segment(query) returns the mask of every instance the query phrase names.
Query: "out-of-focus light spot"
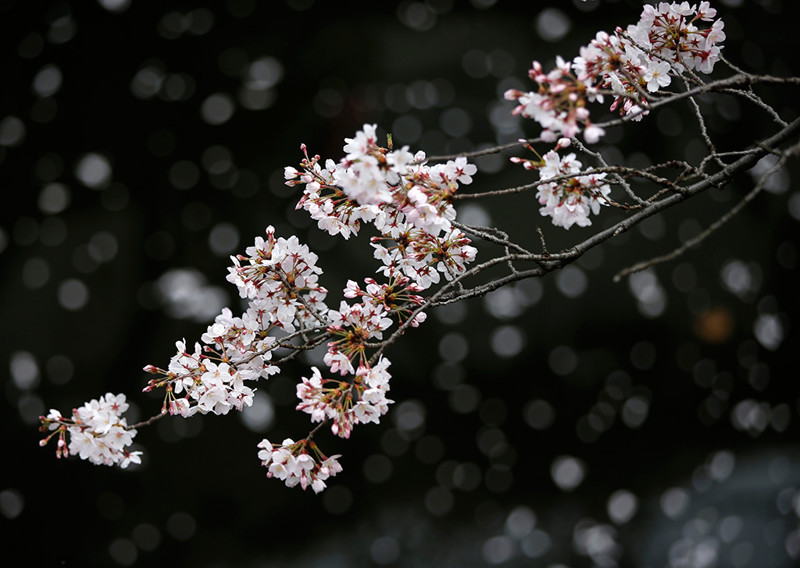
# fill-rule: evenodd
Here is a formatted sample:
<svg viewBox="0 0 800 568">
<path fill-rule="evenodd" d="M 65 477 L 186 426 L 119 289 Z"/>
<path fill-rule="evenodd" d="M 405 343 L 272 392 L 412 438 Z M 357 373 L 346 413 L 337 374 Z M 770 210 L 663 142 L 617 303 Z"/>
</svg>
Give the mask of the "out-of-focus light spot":
<svg viewBox="0 0 800 568">
<path fill-rule="evenodd" d="M 274 421 L 275 413 L 274 406 L 271 398 L 268 394 L 258 390 L 254 395 L 252 405 L 244 408 L 240 414 L 240 417 L 244 425 L 250 430 L 254 432 L 263 432 L 269 429 Z"/>
<path fill-rule="evenodd" d="M 377 484 L 384 483 L 390 478 L 393 471 L 393 465 L 390 459 L 386 456 L 382 454 L 374 454 L 365 459 L 362 467 L 364 476 L 367 481 Z"/>
<path fill-rule="evenodd" d="M 524 331 L 519 326 L 507 325 L 499 327 L 493 331 L 490 340 L 491 347 L 497 356 L 501 358 L 512 358 L 519 354 L 524 348 L 526 344 L 526 339 Z"/>
<path fill-rule="evenodd" d="M 504 452 L 508 446 L 506 437 L 503 431 L 498 428 L 488 428 L 480 432 L 477 437 L 477 444 L 482 453 L 490 457 L 496 457 Z"/>
<path fill-rule="evenodd" d="M 77 279 L 67 279 L 60 284 L 57 291 L 57 296 L 59 304 L 64 308 L 71 311 L 76 311 L 85 307 L 89 300 L 89 289 L 83 282 Z"/>
<path fill-rule="evenodd" d="M 536 430 L 546 430 L 552 425 L 555 419 L 555 409 L 553 405 L 546 401 L 541 399 L 535 399 L 527 402 L 523 410 L 523 418 L 527 425 Z"/>
<path fill-rule="evenodd" d="M 488 293 L 484 298 L 484 306 L 487 312 L 495 318 L 503 320 L 512 319 L 523 313 L 526 307 L 524 303 L 519 301 L 518 296 L 515 292 L 515 288 L 511 286 L 507 286 Z"/>
<path fill-rule="evenodd" d="M 107 186 L 111 179 L 112 173 L 111 165 L 108 159 L 103 155 L 96 153 L 87 153 L 81 157 L 75 167 L 75 175 L 78 180 L 86 186 L 92 189 L 101 189 Z"/>
<path fill-rule="evenodd" d="M 168 171 L 168 178 L 172 186 L 180 190 L 186 190 L 195 186 L 199 180 L 200 173 L 198 167 L 192 162 L 188 160 L 182 160 L 173 164 Z"/>
<path fill-rule="evenodd" d="M 436 24 L 436 15 L 433 11 L 429 10 L 425 3 L 421 2 L 403 2 L 398 7 L 397 11 L 398 17 L 401 23 L 410 28 L 418 31 L 422 31 L 430 29 Z"/>
<path fill-rule="evenodd" d="M 395 563 L 400 556 L 400 548 L 399 544 L 395 538 L 388 536 L 376 538 L 370 545 L 370 556 L 375 563 L 381 565 L 387 565 Z"/>
<path fill-rule="evenodd" d="M 666 231 L 666 223 L 662 216 L 656 215 L 648 218 L 638 224 L 637 228 L 641 234 L 650 240 L 655 241 L 664 238 Z"/>
<path fill-rule="evenodd" d="M 467 414 L 472 412 L 477 408 L 480 403 L 481 397 L 480 391 L 473 385 L 462 384 L 455 387 L 450 393 L 448 397 L 448 402 L 451 409 L 455 412 L 463 414 Z"/>
<path fill-rule="evenodd" d="M 118 13 L 124 12 L 131 4 L 131 0 L 98 0 L 98 4 L 105 9 L 111 12 Z"/>
<path fill-rule="evenodd" d="M 153 60 L 140 68 L 134 76 L 131 82 L 130 87 L 132 94 L 140 99 L 148 99 L 153 97 L 159 93 L 166 76 L 163 63 L 159 60 Z"/>
<path fill-rule="evenodd" d="M 689 538 L 683 538 L 673 543 L 669 550 L 669 557 L 670 567 L 691 566 L 694 568 L 712 568 L 717 565 L 719 543 L 715 538 L 709 537 L 699 539 Z"/>
<path fill-rule="evenodd" d="M 630 275 L 628 282 L 630 291 L 637 300 L 637 307 L 642 315 L 646 317 L 653 318 L 660 316 L 666 309 L 667 301 L 667 297 L 656 276 L 654 271 L 650 269 L 639 272 Z"/>
<path fill-rule="evenodd" d="M 439 119 L 439 124 L 442 131 L 447 135 L 453 137 L 462 137 L 468 135 L 472 129 L 472 120 L 469 114 L 463 109 L 455 107 L 451 107 L 443 111 Z"/>
<path fill-rule="evenodd" d="M 109 556 L 118 564 L 125 566 L 131 566 L 135 564 L 138 556 L 138 551 L 133 541 L 127 538 L 116 538 L 110 542 L 108 548 Z"/>
<path fill-rule="evenodd" d="M 557 273 L 556 282 L 556 286 L 563 295 L 569 298 L 576 298 L 581 296 L 586 291 L 588 284 L 588 280 L 584 272 L 578 267 L 574 265 L 569 265 Z"/>
<path fill-rule="evenodd" d="M 399 404 L 394 410 L 392 415 L 395 425 L 399 432 L 407 434 L 414 431 L 418 431 L 424 427 L 426 418 L 426 413 L 425 408 L 419 401 L 413 400 L 406 400 Z"/>
<path fill-rule="evenodd" d="M 791 181 L 788 171 L 784 166 L 781 169 L 771 174 L 764 184 L 764 189 L 774 194 L 783 194 L 791 187 Z M 763 176 L 773 168 L 779 160 L 778 156 L 768 154 L 759 160 L 748 172 L 756 183 L 760 182 Z"/>
<path fill-rule="evenodd" d="M 735 325 L 733 313 L 727 308 L 723 306 L 717 306 L 701 311 L 697 316 L 694 322 L 693 329 L 696 335 L 705 342 L 713 344 L 722 344 L 729 340 L 732 335 Z"/>
<path fill-rule="evenodd" d="M 478 49 L 470 49 L 462 56 L 462 66 L 467 76 L 475 79 L 479 79 L 487 76 L 490 71 L 490 61 L 486 53 Z"/>
<path fill-rule="evenodd" d="M 15 386 L 21 390 L 30 390 L 35 388 L 38 384 L 40 380 L 40 372 L 38 363 L 32 354 L 26 351 L 16 351 L 10 355 L 9 367 L 10 373 Z"/>
<path fill-rule="evenodd" d="M 406 96 L 406 90 L 404 85 L 400 84 L 394 84 L 389 86 L 388 86 L 384 92 L 384 103 L 388 109 L 396 113 L 404 113 L 409 111 L 410 105 Z"/>
<path fill-rule="evenodd" d="M 176 39 L 188 30 L 190 22 L 189 18 L 182 14 L 176 11 L 171 11 L 163 15 L 156 26 L 159 34 L 166 39 Z"/>
<path fill-rule="evenodd" d="M 515 549 L 513 540 L 506 536 L 494 536 L 486 540 L 482 547 L 482 556 L 486 562 L 492 565 L 502 564 L 512 558 Z"/>
<path fill-rule="evenodd" d="M 186 100 L 191 97 L 195 90 L 195 81 L 191 76 L 185 73 L 174 73 L 166 76 L 161 87 L 160 92 L 161 98 L 167 101 L 177 101 Z"/>
<path fill-rule="evenodd" d="M 673 487 L 664 492 L 660 499 L 660 506 L 663 513 L 668 517 L 673 520 L 678 518 L 685 513 L 690 503 L 690 495 L 684 488 Z"/>
<path fill-rule="evenodd" d="M 468 492 L 476 490 L 480 485 L 482 478 L 481 470 L 477 465 L 471 462 L 464 462 L 455 466 L 452 473 L 452 478 L 453 486 L 461 491 Z"/>
<path fill-rule="evenodd" d="M 274 89 L 256 89 L 244 84 L 239 90 L 237 94 L 237 98 L 240 105 L 246 109 L 254 111 L 259 111 L 264 110 L 272 106 L 277 99 L 276 93 Z"/>
<path fill-rule="evenodd" d="M 204 275 L 197 270 L 191 269 L 176 268 L 168 271 L 161 275 L 156 283 L 156 292 L 165 310 L 171 317 L 201 322 L 207 322 L 222 310 L 228 300 L 228 296 L 224 290 L 215 286 L 209 286 Z"/>
<path fill-rule="evenodd" d="M 393 121 L 391 132 L 395 141 L 399 143 L 406 143 L 410 144 L 416 142 L 422 134 L 423 129 L 422 124 L 418 118 L 412 114 L 402 114 Z"/>
<path fill-rule="evenodd" d="M 548 364 L 551 370 L 557 375 L 564 376 L 574 372 L 578 365 L 578 357 L 575 351 L 570 346 L 557 346 L 548 354 Z"/>
<path fill-rule="evenodd" d="M 41 68 L 39 72 L 34 77 L 32 87 L 35 94 L 40 97 L 48 97 L 57 93 L 61 86 L 62 82 L 62 75 L 60 69 L 56 66 L 52 64 L 47 64 Z"/>
<path fill-rule="evenodd" d="M 214 226 L 209 234 L 209 247 L 213 254 L 220 256 L 227 256 L 238 247 L 240 239 L 239 231 L 232 223 L 223 222 Z"/>
<path fill-rule="evenodd" d="M 188 541 L 195 534 L 197 527 L 197 523 L 195 519 L 191 514 L 184 512 L 176 512 L 167 519 L 166 526 L 167 532 L 174 538 L 180 541 Z"/>
<path fill-rule="evenodd" d="M 283 79 L 284 73 L 283 66 L 279 60 L 270 56 L 266 56 L 255 60 L 249 65 L 247 72 L 246 83 L 248 87 L 257 90 L 266 90 L 276 85 Z"/>
<path fill-rule="evenodd" d="M 436 105 L 438 98 L 438 94 L 436 86 L 432 82 L 423 80 L 416 80 L 409 84 L 405 89 L 405 95 L 410 105 L 415 108 L 420 109 L 427 109 Z"/>
<path fill-rule="evenodd" d="M 38 206 L 41 211 L 46 214 L 54 214 L 62 212 L 69 204 L 71 197 L 69 190 L 66 185 L 59 183 L 52 183 L 45 186 L 40 192 L 38 200 Z"/>
<path fill-rule="evenodd" d="M 198 36 L 206 34 L 213 28 L 215 21 L 215 16 L 211 10 L 206 8 L 198 8 L 187 13 L 185 17 L 188 21 L 187 31 L 192 34 Z"/>
<path fill-rule="evenodd" d="M 744 524 L 742 518 L 738 516 L 731 515 L 725 517 L 720 521 L 718 529 L 719 535 L 722 541 L 726 543 L 732 543 L 740 534 Z"/>
<path fill-rule="evenodd" d="M 27 425 L 33 425 L 39 423 L 39 417 L 46 413 L 46 412 L 43 400 L 37 395 L 30 393 L 25 393 L 17 400 L 17 409 L 22 420 Z"/>
<path fill-rule="evenodd" d="M 767 427 L 770 423 L 771 413 L 771 408 L 768 402 L 759 402 L 752 399 L 745 399 L 736 404 L 731 412 L 731 422 L 735 429 L 748 432 L 751 436 L 755 437 L 761 434 Z"/>
<path fill-rule="evenodd" d="M 150 523 L 142 523 L 133 528 L 131 533 L 131 537 L 137 547 L 148 552 L 157 549 L 161 542 L 161 533 L 157 526 Z"/>
<path fill-rule="evenodd" d="M 426 493 L 424 501 L 425 506 L 429 513 L 435 516 L 441 517 L 450 512 L 454 504 L 454 497 L 451 491 L 445 487 L 437 486 L 432 488 Z"/>
<path fill-rule="evenodd" d="M 54 355 L 47 360 L 45 364 L 46 373 L 50 381 L 56 385 L 62 385 L 67 383 L 74 377 L 74 365 L 69 357 L 62 355 Z"/>
<path fill-rule="evenodd" d="M 586 467 L 583 461 L 575 457 L 569 456 L 560 456 L 555 459 L 551 465 L 550 471 L 551 477 L 556 486 L 565 491 L 572 491 L 578 487 L 582 482 L 586 473 Z"/>
<path fill-rule="evenodd" d="M 726 289 L 740 298 L 745 300 L 750 299 L 760 286 L 761 280 L 761 271 L 759 265 L 755 263 L 745 263 L 737 259 L 733 259 L 725 263 L 722 268 L 720 274 L 721 282 Z"/>
<path fill-rule="evenodd" d="M 467 356 L 469 349 L 469 345 L 467 340 L 461 333 L 455 332 L 450 332 L 441 338 L 439 345 L 439 353 L 443 360 L 449 362 L 460 362 Z"/>
<path fill-rule="evenodd" d="M 509 536 L 519 540 L 529 535 L 534 528 L 536 523 L 536 516 L 533 510 L 529 507 L 521 505 L 516 507 L 511 511 L 506 519 L 505 525 L 505 529 Z"/>
<path fill-rule="evenodd" d="M 0 120 L 0 146 L 12 147 L 20 145 L 24 140 L 26 133 L 26 128 L 24 123 L 17 117 L 13 115 L 9 115 Z"/>
<path fill-rule="evenodd" d="M 469 203 L 457 208 L 457 215 L 458 221 L 464 224 L 477 227 L 488 227 L 492 223 L 491 218 L 486 208 L 478 204 Z"/>
<path fill-rule="evenodd" d="M 733 453 L 729 451 L 720 451 L 713 454 L 708 461 L 706 468 L 709 477 L 715 481 L 722 482 L 728 479 L 733 472 L 735 465 L 735 458 Z"/>
<path fill-rule="evenodd" d="M 21 492 L 14 488 L 9 488 L 0 491 L 0 515 L 9 520 L 17 518 L 23 511 L 25 507 L 25 501 Z"/>
<path fill-rule="evenodd" d="M 233 167 L 233 155 L 229 148 L 221 145 L 213 145 L 204 150 L 201 160 L 204 169 L 210 174 L 221 174 L 226 172 Z"/>
<path fill-rule="evenodd" d="M 623 405 L 621 414 L 621 418 L 625 425 L 633 429 L 639 428 L 643 424 L 647 417 L 649 412 L 649 400 L 641 395 L 634 395 L 627 399 Z"/>
<path fill-rule="evenodd" d="M 762 346 L 769 350 L 774 351 L 780 346 L 784 338 L 784 328 L 779 317 L 773 314 L 760 314 L 756 320 L 753 327 L 755 337 Z"/>
<path fill-rule="evenodd" d="M 50 269 L 49 265 L 45 259 L 38 257 L 32 257 L 25 261 L 21 273 L 21 279 L 24 286 L 30 289 L 38 289 L 42 287 L 49 281 L 50 275 Z"/>
<path fill-rule="evenodd" d="M 539 558 L 545 555 L 550 550 L 552 543 L 550 536 L 542 530 L 535 529 L 524 538 L 520 544 L 521 549 L 524 555 L 529 558 Z M 557 566 L 551 566 L 551 568 L 560 568 Z"/>
<path fill-rule="evenodd" d="M 71 40 L 74 36 L 76 32 L 76 25 L 74 20 L 69 13 L 64 14 L 54 15 L 53 19 L 49 22 L 49 28 L 47 34 L 47 39 L 54 44 L 62 44 Z M 60 12 L 60 5 L 58 9 Z"/>
<path fill-rule="evenodd" d="M 234 113 L 235 109 L 234 101 L 231 96 L 226 93 L 215 93 L 206 98 L 201 105 L 200 110 L 201 116 L 204 121 L 211 125 L 220 125 L 230 120 Z"/>
<path fill-rule="evenodd" d="M 615 566 L 622 550 L 616 540 L 617 536 L 616 529 L 610 525 L 597 523 L 589 519 L 583 519 L 575 525 L 573 536 L 573 543 L 577 553 L 590 557 L 596 566 Z"/>
<path fill-rule="evenodd" d="M 549 7 L 542 10 L 536 18 L 534 27 L 539 36 L 546 41 L 551 42 L 556 42 L 560 40 L 568 34 L 572 25 L 568 15 L 558 8 Z"/>
<path fill-rule="evenodd" d="M 100 231 L 92 236 L 88 244 L 89 255 L 98 263 L 103 263 L 110 262 L 116 255 L 118 251 L 118 243 L 116 238 L 112 233 L 105 231 Z"/>
<path fill-rule="evenodd" d="M 637 512 L 639 504 L 638 498 L 632 493 L 626 490 L 619 490 L 610 495 L 607 505 L 607 513 L 612 522 L 618 525 L 624 524 L 630 521 Z"/>
</svg>

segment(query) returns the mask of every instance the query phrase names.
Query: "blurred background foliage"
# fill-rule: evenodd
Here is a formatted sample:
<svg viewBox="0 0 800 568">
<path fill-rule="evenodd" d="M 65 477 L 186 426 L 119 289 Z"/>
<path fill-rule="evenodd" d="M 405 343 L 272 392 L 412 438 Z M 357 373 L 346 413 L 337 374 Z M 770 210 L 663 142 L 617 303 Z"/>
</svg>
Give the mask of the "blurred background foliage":
<svg viewBox="0 0 800 568">
<path fill-rule="evenodd" d="M 179 338 L 195 341 L 222 306 L 240 307 L 236 292 L 224 279 L 229 260 L 272 223 L 280 236 L 296 234 L 320 254 L 332 306 L 348 278 L 360 280 L 375 270 L 364 236 L 347 242 L 323 235 L 295 205 L 299 193 L 283 185 L 283 166 L 298 164 L 301 142 L 324 157 L 340 158 L 342 142 L 368 121 L 401 144 L 436 156 L 479 149 L 539 133 L 532 122 L 512 118 L 504 90 L 533 87 L 526 77 L 532 58 L 550 65 L 558 53 L 569 59 L 598 32 L 637 21 L 642 3 L 604 0 L 521 3 L 487 0 L 438 0 L 364 3 L 303 0 L 152 3 L 128 0 L 72 2 L 1 0 L 0 182 L 5 200 L 0 219 L 4 463 L 0 493 L 1 533 L 7 555 L 22 554 L 37 566 L 516 566 L 789 567 L 800 562 L 797 348 L 797 255 L 800 208 L 796 164 L 702 247 L 615 285 L 611 277 L 627 265 L 671 250 L 710 224 L 750 189 L 753 179 L 744 173 L 724 190 L 700 196 L 601 246 L 562 271 L 439 310 L 390 349 L 395 405 L 380 426 L 358 427 L 349 442 L 322 436 L 323 451 L 343 454 L 344 471 L 318 496 L 266 479 L 255 455 L 258 440 L 304 436 L 309 422 L 295 411 L 294 385 L 322 355 L 315 352 L 261 386 L 255 406 L 239 416 L 168 419 L 138 433 L 144 464 L 124 471 L 53 458 L 54 447 L 38 448 L 37 417 L 53 407 L 65 411 L 108 392 L 126 392 L 133 407 L 129 423 L 158 412 L 160 400 L 142 393 L 144 364 L 166 365 Z M 793 26 L 779 0 L 713 2 L 726 24 L 725 57 L 748 70 L 783 75 L 800 75 Z M 697 164 L 704 150 L 686 107 L 674 107 L 608 134 L 599 147 L 610 162 L 641 166 L 677 157 Z M 583 240 L 594 228 L 563 230 L 550 227 L 529 195 L 463 204 L 458 213 L 464 222 L 497 225 L 538 251 L 540 226 L 551 251 Z M 701 101 L 718 148 L 732 149 L 771 132 L 764 114 L 727 95 Z M 482 190 L 526 183 L 532 176 L 508 162 L 511 152 L 480 158 L 474 187 Z M 787 121 L 797 116 L 797 91 L 775 87 L 761 91 Z M 612 224 L 621 214 L 605 209 L 594 227 Z"/>
</svg>

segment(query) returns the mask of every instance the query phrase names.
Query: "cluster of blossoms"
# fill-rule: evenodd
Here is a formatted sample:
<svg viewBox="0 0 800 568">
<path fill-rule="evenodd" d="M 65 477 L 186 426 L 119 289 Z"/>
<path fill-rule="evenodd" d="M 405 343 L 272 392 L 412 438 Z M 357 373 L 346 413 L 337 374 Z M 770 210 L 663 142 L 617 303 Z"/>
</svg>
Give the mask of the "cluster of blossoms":
<svg viewBox="0 0 800 568">
<path fill-rule="evenodd" d="M 542 206 L 539 213 L 543 216 L 550 216 L 554 225 L 568 229 L 574 224 L 582 227 L 591 225 L 590 213 L 598 214 L 601 206 L 609 205 L 610 185 L 604 181 L 607 173 L 588 170 L 580 175 L 582 164 L 573 152 L 562 157 L 554 150 L 550 150 L 539 160 L 516 158 L 511 158 L 514 162 L 522 164 L 524 168 L 538 170 L 541 183 L 537 189 L 537 199 Z M 569 145 L 569 139 L 561 139 L 555 149 L 560 149 Z"/>
<path fill-rule="evenodd" d="M 386 369 L 391 365 L 387 358 L 381 357 L 378 363 L 372 366 L 366 363 L 359 365 L 352 383 L 331 379 L 324 379 L 318 368 L 312 367 L 312 376 L 308 378 L 304 377 L 297 387 L 297 397 L 301 400 L 296 408 L 311 415 L 311 422 L 320 422 L 331 419 L 331 429 L 334 434 L 348 439 L 354 425 L 368 423 L 378 424 L 380 417 L 388 412 L 388 405 L 394 402 L 386 397 L 391 376 Z"/>
<path fill-rule="evenodd" d="M 390 279 L 404 274 L 422 289 L 439 282 L 442 275 L 448 280 L 465 270 L 465 265 L 474 259 L 477 251 L 463 233 L 451 226 L 456 214 L 451 201 L 460 184 L 470 184 L 477 168 L 462 157 L 442 164 L 428 165 L 423 151 L 412 155 L 406 147 L 395 151 L 377 145 L 376 125 L 365 124 L 355 137 L 346 139 L 344 151 L 348 154 L 338 162 L 328 160 L 321 166 L 319 156 L 310 157 L 306 154 L 299 170 L 293 167 L 285 168 L 286 185 L 304 184 L 304 196 L 297 205 L 309 212 L 320 228 L 332 235 L 340 234 L 345 238 L 358 233 L 362 223 L 372 223 L 381 236 L 373 239 L 375 257 L 384 263 L 383 274 Z"/>
<path fill-rule="evenodd" d="M 72 453 L 95 464 L 115 465 L 125 468 L 131 463 L 140 463 L 141 451 L 128 451 L 137 431 L 128 427 L 126 419 L 122 415 L 129 407 L 124 394 L 115 395 L 108 393 L 97 400 L 92 400 L 73 410 L 71 418 L 65 418 L 59 411 L 52 409 L 46 417 L 42 417 L 40 430 L 52 432 L 39 443 L 44 446 L 53 436 L 58 436 L 56 457 L 67 457 Z M 66 434 L 70 435 L 70 442 L 66 442 Z"/>
<path fill-rule="evenodd" d="M 538 92 L 507 91 L 504 98 L 519 103 L 512 112 L 536 120 L 543 128 L 542 139 L 554 142 L 558 136 L 574 137 L 583 129 L 583 136 L 588 143 L 595 143 L 604 133 L 603 129 L 591 123 L 587 106 L 589 102 L 603 102 L 603 94 L 611 93 L 615 98 L 610 108 L 637 120 L 647 113 L 647 93 L 653 93 L 670 84 L 672 75 L 695 70 L 710 74 L 720 55 L 719 43 L 725 39 L 723 20 L 713 20 L 717 12 L 705 1 L 696 6 L 685 1 L 644 6 L 639 22 L 624 29 L 619 28 L 612 34 L 600 31 L 589 45 L 580 48 L 580 55 L 569 62 L 558 56 L 555 69 L 546 74 L 539 62 L 534 61 L 528 76 L 539 84 Z M 698 28 L 698 22 L 711 22 L 710 27 Z"/>
<path fill-rule="evenodd" d="M 324 231 L 348 237 L 359 232 L 360 222 L 372 222 L 381 235 L 370 241 L 387 282 L 366 278 L 364 289 L 351 279 L 344 290 L 344 297 L 355 302 L 342 301 L 337 310 L 326 306 L 327 290 L 319 284 L 318 257 L 295 237 L 276 237 L 272 226 L 240 255 L 232 257 L 227 277 L 248 305 L 239 317 L 226 307 L 190 349 L 185 340 L 175 342 L 177 350 L 166 370 L 149 364 L 144 370 L 154 376 L 143 390 L 165 389 L 161 415 L 225 414 L 253 405 L 255 390 L 251 385 L 280 371 L 272 357 L 276 349 L 300 350 L 328 342 L 324 361 L 330 373 L 338 373 L 342 379 L 325 379 L 317 367 L 297 385 L 298 409 L 311 415 L 311 422 L 330 422 L 332 433 L 346 439 L 356 424 L 377 423 L 393 401 L 387 398 L 390 360 L 367 352 L 382 347 L 383 333 L 394 324 L 415 327 L 425 321 L 421 292 L 444 277 L 452 280 L 477 255 L 468 238 L 451 225 L 456 215 L 450 200 L 460 183 L 470 183 L 476 168 L 462 157 L 437 166 L 426 166 L 424 154 L 378 147 L 374 125 L 367 125 L 351 139 L 345 139 L 345 157 L 337 164 L 330 160 L 321 169 L 318 157 L 309 158 L 307 152 L 299 170 L 286 168 L 288 185 L 306 184 L 298 208 L 306 209 Z M 136 433 L 119 415 L 125 409 L 124 396 L 108 396 L 79 408 L 68 421 L 55 410 L 41 418 L 43 431 L 54 431 L 42 441 L 43 446 L 58 432 L 58 456 L 74 453 L 95 463 L 126 465 L 139 462 L 139 453 L 125 450 Z M 312 440 L 314 431 L 298 443 L 288 439 L 276 446 L 263 439 L 259 456 L 271 477 L 282 479 L 288 485 L 322 491 L 326 479 L 342 470 L 336 457 L 326 458 Z"/>
<path fill-rule="evenodd" d="M 306 440 L 295 442 L 291 439 L 285 439 L 280 445 L 272 444 L 265 438 L 258 445 L 259 449 L 258 456 L 263 466 L 268 468 L 267 476 L 283 480 L 288 487 L 301 486 L 304 490 L 310 486 L 316 494 L 326 487 L 325 481 L 343 470 L 338 462 L 339 455 L 328 457 L 321 454 L 315 444 Z M 316 458 L 308 453 L 309 445 L 316 455 Z"/>
</svg>

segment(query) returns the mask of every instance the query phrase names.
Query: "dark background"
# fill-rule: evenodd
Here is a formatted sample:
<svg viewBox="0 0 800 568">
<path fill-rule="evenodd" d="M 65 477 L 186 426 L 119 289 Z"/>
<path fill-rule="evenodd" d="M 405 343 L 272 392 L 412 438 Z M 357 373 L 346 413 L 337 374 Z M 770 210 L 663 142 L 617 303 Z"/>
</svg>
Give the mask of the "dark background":
<svg viewBox="0 0 800 568">
<path fill-rule="evenodd" d="M 65 412 L 107 392 L 125 392 L 133 406 L 129 423 L 158 412 L 160 400 L 142 393 L 144 364 L 167 365 L 177 339 L 195 340 L 223 305 L 240 308 L 235 290 L 224 279 L 229 259 L 272 224 L 281 236 L 297 235 L 319 252 L 332 306 L 348 278 L 360 280 L 375 269 L 364 237 L 346 242 L 327 237 L 293 208 L 299 193 L 283 185 L 282 168 L 300 161 L 299 144 L 337 160 L 344 140 L 368 121 L 430 155 L 467 151 L 538 134 L 533 122 L 511 119 L 503 91 L 531 87 L 525 75 L 533 58 L 549 65 L 557 53 L 569 59 L 597 32 L 637 21 L 641 3 L 620 1 L 511 3 L 500 1 L 371 3 L 231 0 L 216 3 L 32 2 L 0 2 L 0 184 L 4 198 L 0 227 L 4 460 L 0 490 L 3 554 L 26 566 L 559 566 L 790 567 L 800 563 L 797 337 L 797 256 L 800 195 L 791 183 L 797 164 L 700 248 L 627 281 L 612 283 L 613 274 L 636 261 L 667 252 L 720 216 L 752 185 L 745 173 L 723 190 L 698 197 L 589 253 L 575 267 L 437 312 L 390 349 L 394 406 L 381 425 L 358 427 L 349 441 L 322 436 L 323 451 L 342 454 L 343 471 L 320 496 L 267 479 L 255 456 L 259 440 L 304 436 L 308 420 L 294 411 L 294 385 L 321 356 L 315 353 L 260 386 L 257 407 L 241 416 L 166 419 L 139 432 L 135 444 L 146 452 L 141 466 L 124 471 L 54 457 L 55 447 L 38 448 L 37 417 L 53 407 Z M 727 25 L 726 58 L 756 72 L 797 76 L 796 33 L 780 1 L 714 3 Z M 673 157 L 697 162 L 703 152 L 686 107 L 676 107 L 609 134 L 599 146 L 610 160 L 636 166 Z M 532 194 L 461 208 L 464 221 L 491 221 L 533 248 L 541 226 L 551 251 L 586 238 L 593 229 L 559 230 L 540 217 Z M 769 134 L 772 126 L 760 110 L 726 96 L 702 101 L 712 136 L 722 150 Z M 476 190 L 523 184 L 531 177 L 506 161 L 510 154 L 480 159 Z M 797 115 L 797 90 L 772 88 L 758 91 L 789 121 Z M 593 221 L 602 228 L 620 217 L 607 209 Z M 482 259 L 492 250 L 477 242 Z"/>
</svg>

